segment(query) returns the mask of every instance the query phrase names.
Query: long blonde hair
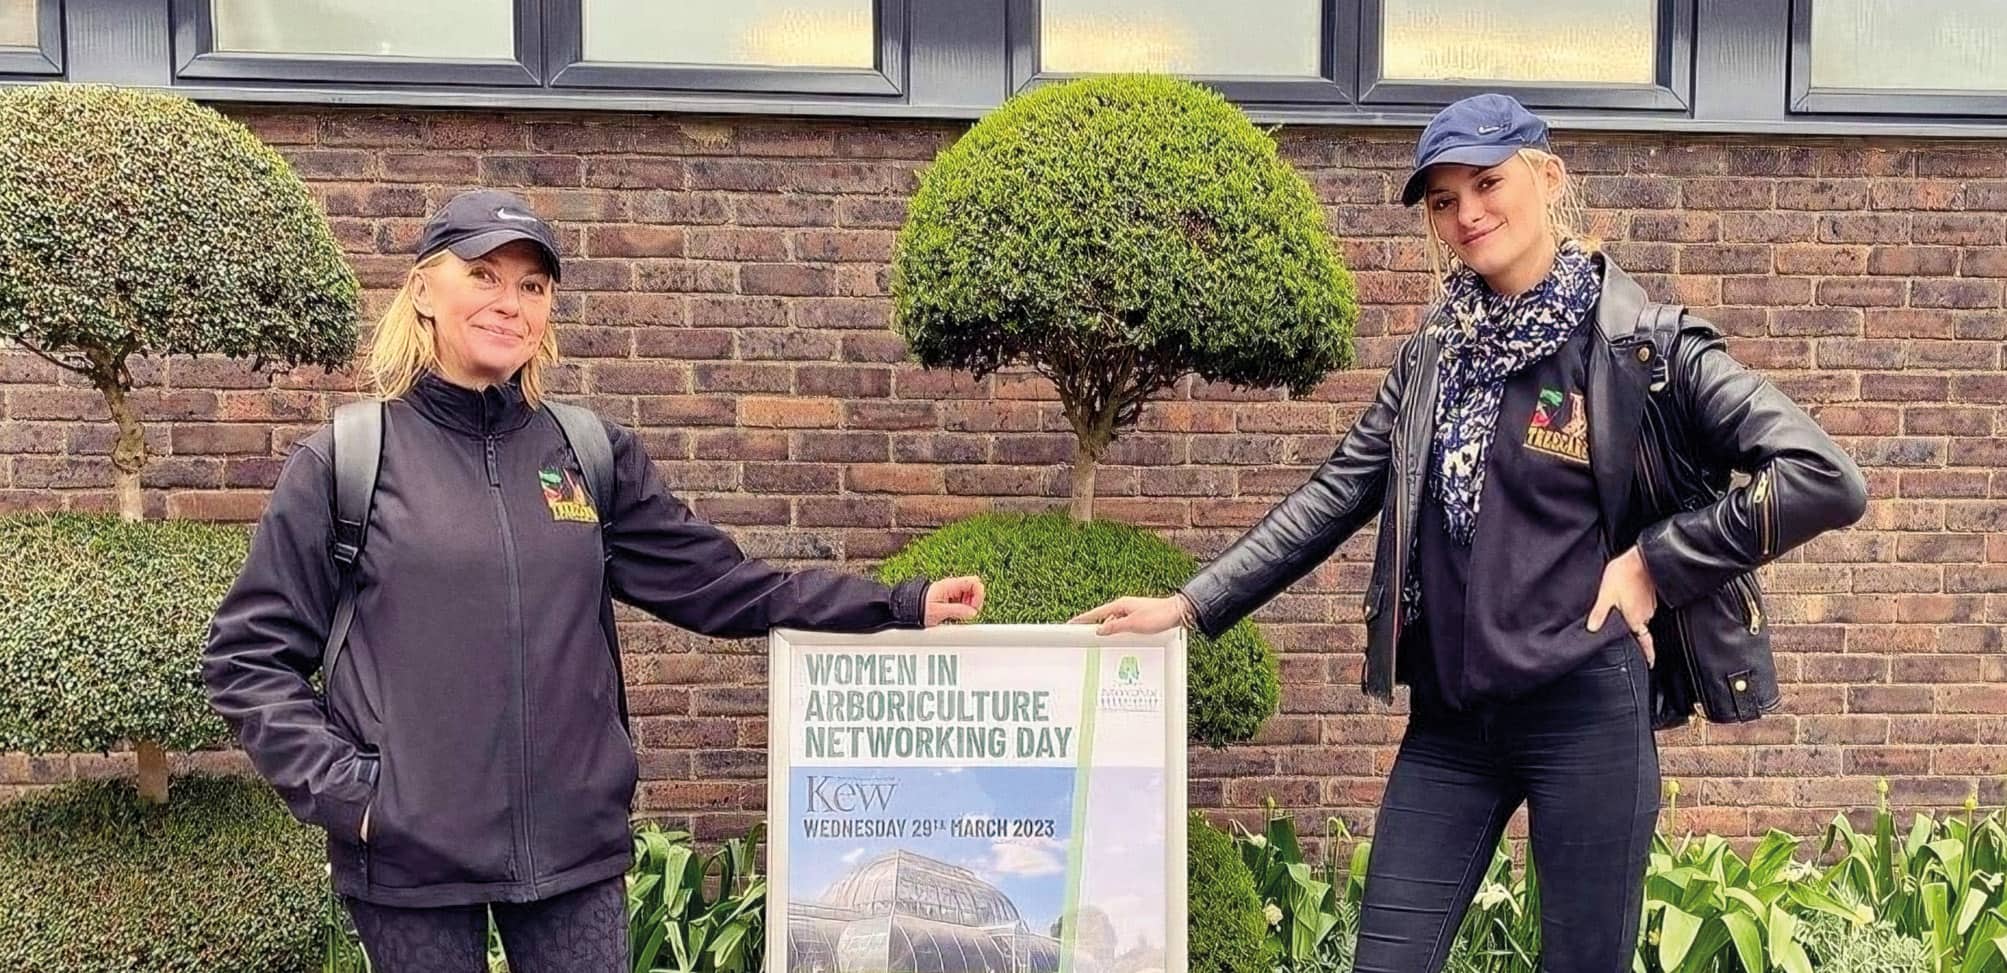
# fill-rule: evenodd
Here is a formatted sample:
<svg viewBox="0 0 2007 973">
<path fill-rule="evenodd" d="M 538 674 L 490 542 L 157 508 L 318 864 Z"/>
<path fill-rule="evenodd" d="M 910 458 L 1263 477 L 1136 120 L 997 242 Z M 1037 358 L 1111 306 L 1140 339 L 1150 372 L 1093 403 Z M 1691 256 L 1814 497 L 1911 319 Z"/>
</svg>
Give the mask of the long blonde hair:
<svg viewBox="0 0 2007 973">
<path fill-rule="evenodd" d="M 1560 189 L 1548 202 L 1545 214 L 1547 227 L 1558 243 L 1573 241 L 1591 253 L 1600 248 L 1600 241 L 1586 233 L 1585 208 L 1575 181 L 1558 156 L 1540 149 L 1523 148 L 1516 155 L 1537 177 L 1539 170 L 1551 160 L 1561 166 L 1562 178 Z M 1421 207 L 1424 231 L 1429 243 L 1429 253 L 1438 299 L 1443 295 L 1448 278 L 1463 267 L 1447 244 L 1437 234 L 1426 203 Z"/>
<path fill-rule="evenodd" d="M 442 250 L 416 264 L 374 328 L 364 353 L 366 374 L 370 392 L 380 399 L 394 399 L 407 393 L 424 374 L 439 367 L 433 319 L 419 312 L 412 298 L 413 285 L 418 275 L 444 262 L 449 251 Z M 533 408 L 540 406 L 544 390 L 544 369 L 560 361 L 555 325 L 547 323 L 536 354 L 517 374 L 522 395 Z"/>
</svg>

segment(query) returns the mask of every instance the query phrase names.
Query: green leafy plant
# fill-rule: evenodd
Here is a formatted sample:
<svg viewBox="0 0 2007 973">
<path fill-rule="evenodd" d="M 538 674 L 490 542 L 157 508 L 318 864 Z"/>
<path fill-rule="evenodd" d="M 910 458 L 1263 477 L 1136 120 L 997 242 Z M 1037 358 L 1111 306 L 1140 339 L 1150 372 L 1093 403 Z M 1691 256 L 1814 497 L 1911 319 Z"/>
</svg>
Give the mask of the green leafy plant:
<svg viewBox="0 0 2007 973">
<path fill-rule="evenodd" d="M 1268 815 L 1261 833 L 1250 833 L 1235 822 L 1236 844 L 1265 908 L 1272 908 L 1276 919 L 1272 924 L 1282 963 L 1291 967 L 1307 963 L 1324 950 L 1327 940 L 1339 930 L 1344 919 L 1340 906 L 1342 880 L 1332 858 L 1319 867 L 1305 861 L 1293 819 L 1279 812 L 1272 799 L 1267 802 Z"/>
<path fill-rule="evenodd" d="M 271 363 L 341 367 L 354 352 L 359 289 L 319 208 L 285 160 L 241 125 L 182 97 L 156 92 L 59 83 L 0 89 L 0 341 L 11 341 L 58 367 L 80 376 L 101 394 L 118 433 L 111 452 L 117 511 L 123 520 L 142 520 L 141 473 L 148 460 L 141 415 L 145 402 L 132 366 L 136 357 L 213 354 L 249 360 L 255 369 Z M 135 739 L 141 795 L 157 802 L 167 794 L 167 764 L 161 740 Z"/>
<path fill-rule="evenodd" d="M 243 527 L 184 521 L 127 522 L 107 516 L 28 514 L 0 518 L 0 639 L 0 751 L 53 752 L 107 751 L 130 742 L 180 750 L 202 749 L 228 741 L 228 728 L 206 704 L 199 676 L 200 655 L 212 614 L 245 560 L 249 534 Z"/>
<path fill-rule="evenodd" d="M 1307 391 L 1350 360 L 1356 310 L 1353 282 L 1341 263 L 1310 186 L 1277 153 L 1275 142 L 1216 92 L 1185 81 L 1149 76 L 1104 76 L 1045 86 L 1015 97 L 979 122 L 924 173 L 897 241 L 892 280 L 896 325 L 921 364 L 987 373 L 1020 364 L 1051 380 L 1077 439 L 1071 505 L 1076 519 L 1091 519 L 1096 465 L 1120 430 L 1135 422 L 1146 402 L 1188 374 L 1237 385 Z"/>
<path fill-rule="evenodd" d="M 1935 973 L 1930 948 L 1919 940 L 1902 934 L 1891 924 L 1880 922 L 1864 926 L 1820 913 L 1807 918 L 1799 927 L 1799 938 L 1813 958 L 1813 967 L 1821 973 Z"/>
<path fill-rule="evenodd" d="M 767 880 L 757 871 L 757 848 L 764 835 L 764 826 L 755 826 L 747 836 L 729 840 L 708 858 L 697 854 L 686 831 L 665 831 L 649 824 L 636 833 L 637 861 L 631 875 L 629 905 L 634 973 L 753 973 L 763 968 Z"/>
<path fill-rule="evenodd" d="M 1252 876 L 1243 864 L 1231 836 L 1211 826 L 1196 812 L 1189 817 L 1187 861 L 1190 896 L 1188 911 L 1188 941 L 1189 969 L 1194 973 L 1267 973 L 1276 954 L 1276 947 L 1267 932 L 1270 926 Z"/>
<path fill-rule="evenodd" d="M 296 823 L 270 788 L 259 780 L 194 774 L 177 777 L 165 805 L 143 801 L 130 780 L 91 780 L 69 783 L 0 807 L 0 969 L 49 973 L 268 973 L 308 969 L 322 946 L 324 919 L 320 906 L 327 875 L 323 842 L 315 832 Z"/>
<path fill-rule="evenodd" d="M 950 524 L 912 543 L 883 563 L 878 576 L 889 582 L 917 576 L 936 578 L 973 574 L 987 579 L 987 600 L 979 621 L 986 623 L 1061 623 L 1080 612 L 1122 595 L 1167 593 L 1189 578 L 1196 567 L 1191 557 L 1156 535 L 1118 522 L 1075 522 L 1062 514 L 984 514 Z M 1215 640 L 1193 633 L 1189 639 L 1188 735 L 1194 741 L 1214 746 L 1250 739 L 1274 710 L 1280 692 L 1274 655 L 1251 622 L 1243 621 Z"/>
<path fill-rule="evenodd" d="M 1822 851 L 1838 856 L 1824 876 L 1837 893 L 1856 903 L 1903 934 L 1922 940 L 1931 950 L 1934 973 L 2003 973 L 2007 966 L 2007 831 L 1997 811 L 1975 820 L 1976 801 L 1968 799 L 1965 813 L 1938 820 L 1928 814 L 1917 814 L 1907 833 L 1899 836 L 1894 815 L 1887 805 L 1885 781 L 1870 833 L 1861 834 L 1842 814 L 1828 827 Z"/>
</svg>

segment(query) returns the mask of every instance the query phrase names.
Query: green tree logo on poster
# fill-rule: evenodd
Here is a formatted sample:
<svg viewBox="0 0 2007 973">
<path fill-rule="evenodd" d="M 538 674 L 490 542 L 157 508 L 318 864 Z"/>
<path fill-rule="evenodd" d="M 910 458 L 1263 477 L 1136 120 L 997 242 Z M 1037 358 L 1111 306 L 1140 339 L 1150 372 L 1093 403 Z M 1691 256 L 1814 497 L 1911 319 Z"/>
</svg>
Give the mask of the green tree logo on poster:
<svg viewBox="0 0 2007 973">
<path fill-rule="evenodd" d="M 1141 680 L 1139 664 L 1137 657 L 1133 655 L 1123 656 L 1118 669 L 1118 680 L 1121 685 L 1126 686 L 1138 685 Z"/>
</svg>

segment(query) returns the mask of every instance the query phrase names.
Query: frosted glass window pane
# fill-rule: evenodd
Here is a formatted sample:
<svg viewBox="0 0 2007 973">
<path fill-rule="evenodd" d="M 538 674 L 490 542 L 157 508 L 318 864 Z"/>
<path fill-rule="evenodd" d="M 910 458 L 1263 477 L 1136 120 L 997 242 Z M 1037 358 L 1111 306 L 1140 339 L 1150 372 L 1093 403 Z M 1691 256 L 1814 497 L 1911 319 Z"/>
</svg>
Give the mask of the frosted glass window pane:
<svg viewBox="0 0 2007 973">
<path fill-rule="evenodd" d="M 874 0 L 708 0 L 668 3 L 657 0 L 584 0 L 583 55 L 588 61 L 611 62 L 821 68 L 871 68 L 877 64 Z"/>
<path fill-rule="evenodd" d="M 1975 91 L 2007 91 L 2007 9 L 1998 3 L 1969 0 L 1814 0 L 1811 21 L 1811 80 L 1814 87 Z"/>
<path fill-rule="evenodd" d="M 37 19 L 38 0 L 0 0 L 0 46 L 37 46 L 39 42 Z"/>
<path fill-rule="evenodd" d="M 514 58 L 514 3 L 505 0 L 212 0 L 215 48 L 222 52 L 279 53 L 405 57 L 433 60 Z"/>
<path fill-rule="evenodd" d="M 1066 74 L 1144 72 L 1213 77 L 1254 75 L 1313 78 L 1320 76 L 1321 1 L 1310 0 L 1043 0 L 1040 10 L 1040 66 L 1043 71 Z"/>
<path fill-rule="evenodd" d="M 1392 80 L 1486 80 L 1559 83 L 1653 83 L 1656 79 L 1656 0 L 1489 0 L 1483 4 L 1464 0 L 1383 0 L 1382 75 Z"/>
</svg>

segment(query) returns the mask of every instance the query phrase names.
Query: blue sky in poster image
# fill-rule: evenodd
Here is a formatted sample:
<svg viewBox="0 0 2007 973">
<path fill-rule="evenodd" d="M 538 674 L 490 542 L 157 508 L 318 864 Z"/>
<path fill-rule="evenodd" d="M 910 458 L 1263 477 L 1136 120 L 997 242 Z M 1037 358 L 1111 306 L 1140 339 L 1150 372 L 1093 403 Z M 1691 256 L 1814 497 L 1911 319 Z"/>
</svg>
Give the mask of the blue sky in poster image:
<svg viewBox="0 0 2007 973">
<path fill-rule="evenodd" d="M 1005 892 L 1034 931 L 1045 932 L 1064 906 L 1066 841 L 1071 829 L 1071 802 L 1075 769 L 1062 767 L 893 768 L 794 768 L 791 778 L 789 841 L 790 897 L 797 901 L 819 899 L 828 886 L 857 866 L 899 848 L 965 868 Z M 926 837 L 871 838 L 806 838 L 803 833 L 808 776 L 888 781 L 897 785 L 887 809 L 851 814 L 822 813 L 813 817 L 826 820 L 842 819 L 953 820 L 964 817 L 1053 820 L 1054 837 L 955 838 L 950 830 Z"/>
</svg>

